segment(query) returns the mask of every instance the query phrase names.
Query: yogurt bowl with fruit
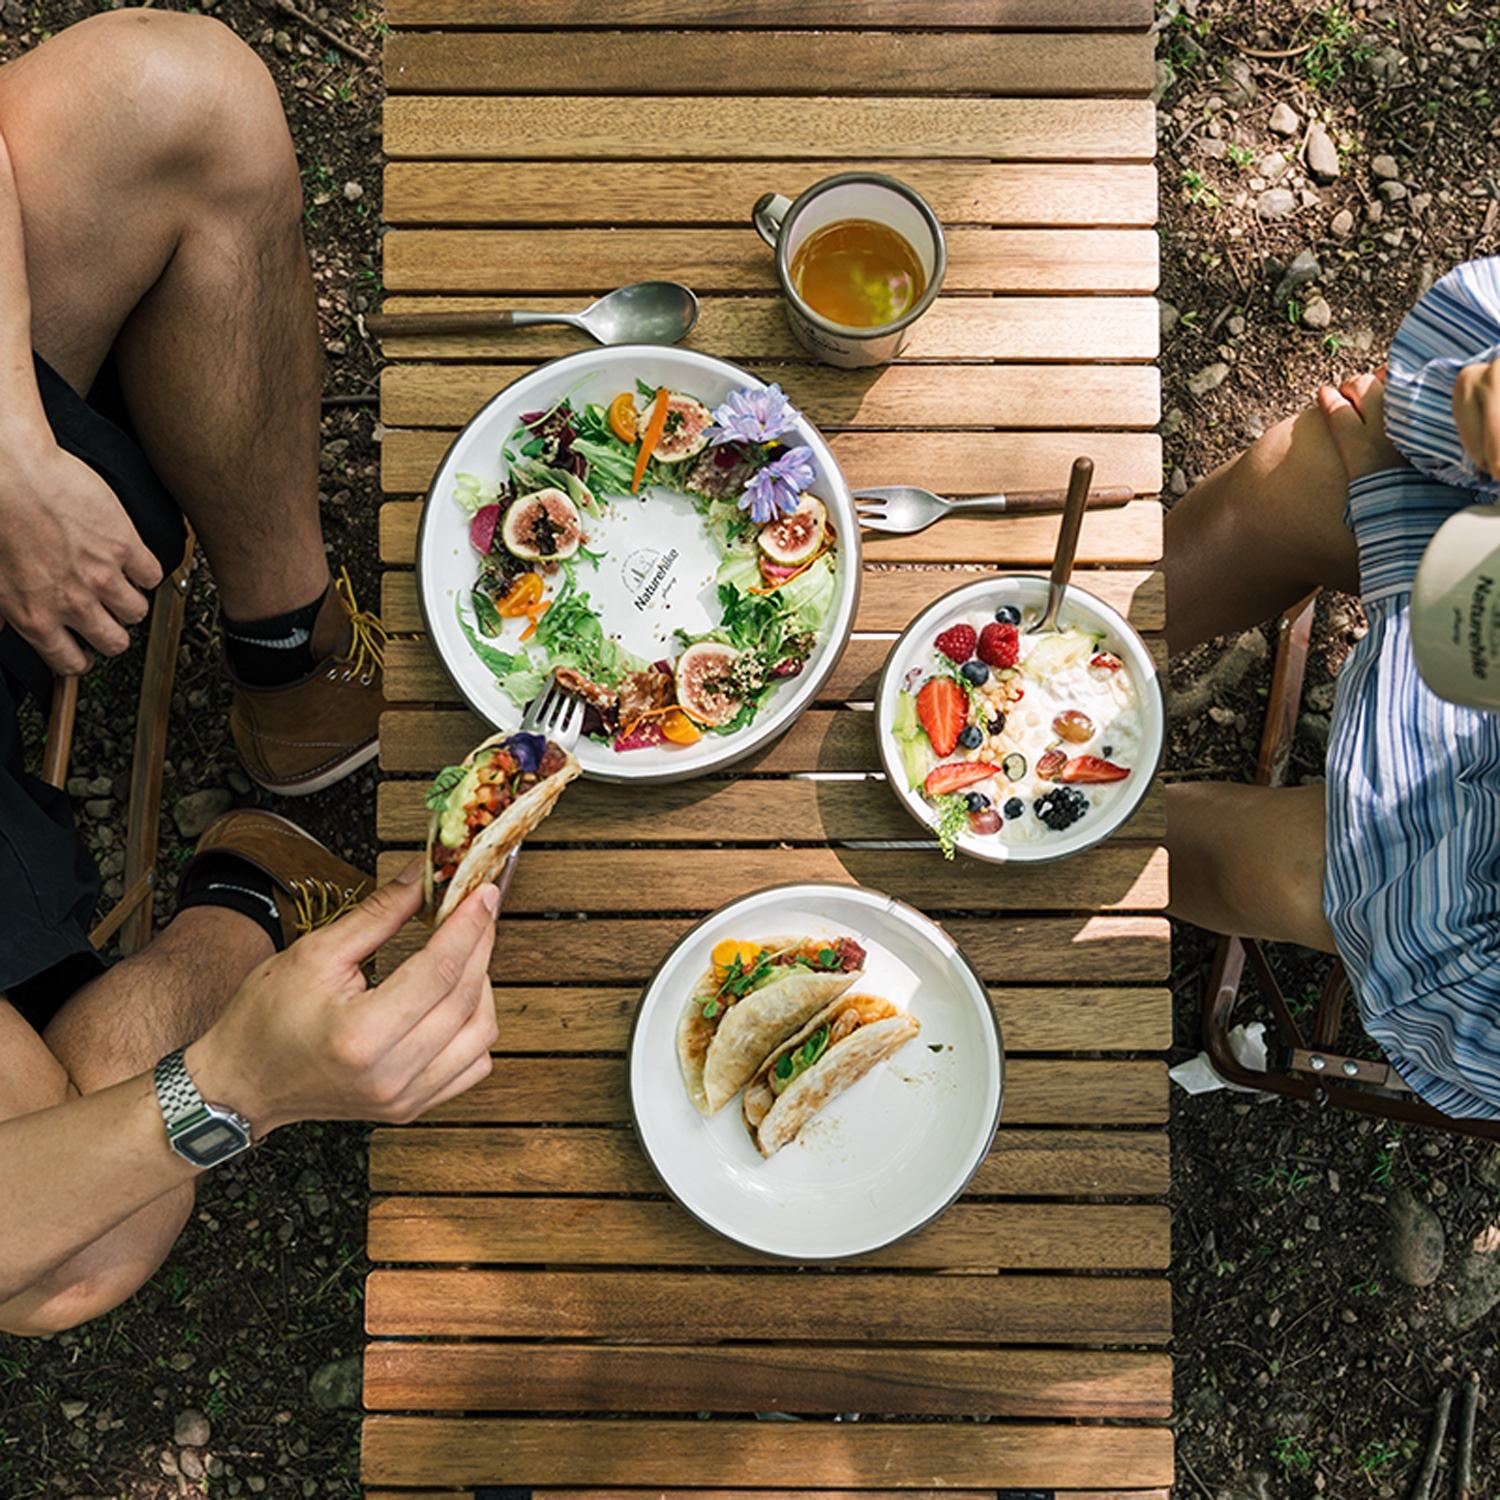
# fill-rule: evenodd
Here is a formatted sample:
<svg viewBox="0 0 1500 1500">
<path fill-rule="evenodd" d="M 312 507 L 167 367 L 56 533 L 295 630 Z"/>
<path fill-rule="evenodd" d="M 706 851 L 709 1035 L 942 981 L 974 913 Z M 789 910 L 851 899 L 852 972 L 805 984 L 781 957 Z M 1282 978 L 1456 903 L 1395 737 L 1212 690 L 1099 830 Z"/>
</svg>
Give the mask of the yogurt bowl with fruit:
<svg viewBox="0 0 1500 1500">
<path fill-rule="evenodd" d="M 1106 839 L 1133 814 L 1151 785 L 1164 744 L 1165 714 L 1156 667 L 1143 640 L 1118 612 L 1080 588 L 1068 587 L 1054 632 L 1034 632 L 1047 600 L 1047 580 L 1029 575 L 991 577 L 953 590 L 918 616 L 895 643 L 882 675 L 877 700 L 879 746 L 888 782 L 915 819 L 934 832 L 949 858 L 956 850 L 993 862 L 1045 862 L 1079 852 Z"/>
</svg>

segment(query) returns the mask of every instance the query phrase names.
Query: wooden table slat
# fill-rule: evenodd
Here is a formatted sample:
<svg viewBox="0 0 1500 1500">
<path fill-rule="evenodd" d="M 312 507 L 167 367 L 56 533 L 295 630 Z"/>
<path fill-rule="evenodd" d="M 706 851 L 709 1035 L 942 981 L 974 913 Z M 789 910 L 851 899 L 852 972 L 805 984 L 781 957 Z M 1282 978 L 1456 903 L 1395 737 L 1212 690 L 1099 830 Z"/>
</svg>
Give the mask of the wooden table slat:
<svg viewBox="0 0 1500 1500">
<path fill-rule="evenodd" d="M 556 1487 L 536 1487 L 532 1493 L 546 1500 L 772 1500 L 761 1490 L 699 1489 L 689 1491 L 665 1489 L 587 1489 Z M 980 1491 L 947 1488 L 940 1490 L 777 1490 L 773 1500 L 995 1500 L 995 1490 Z M 1172 1500 L 1166 1490 L 1133 1488 L 1129 1490 L 1051 1490 L 1051 1500 Z M 402 1489 L 398 1490 L 366 1490 L 367 1500 L 477 1500 L 473 1491 L 465 1490 Z"/>
<path fill-rule="evenodd" d="M 635 98 L 578 96 L 396 96 L 387 99 L 384 112 L 383 149 L 393 159 L 732 159 L 855 157 L 1151 161 L 1156 141 L 1155 109 L 1148 99 L 1008 99 L 893 97 L 705 98 L 658 96 L 645 107 Z"/>
<path fill-rule="evenodd" d="M 705 95 L 841 94 L 848 95 L 956 94 L 1078 96 L 1147 95 L 1155 83 L 1152 37 L 1142 32 L 988 34 L 846 32 L 834 49 L 812 47 L 801 32 L 720 29 L 668 33 L 633 31 L 530 31 L 393 33 L 384 46 L 384 70 L 389 93 Z"/>
<path fill-rule="evenodd" d="M 748 191 L 743 163 L 662 162 L 654 163 L 649 195 L 632 176 L 603 171 L 594 162 L 409 162 L 389 163 L 385 170 L 383 204 L 386 221 L 394 225 L 466 224 L 471 226 L 693 224 L 743 227 L 754 194 Z M 898 177 L 924 195 L 944 224 L 1019 227 L 1146 226 L 1157 221 L 1157 173 L 1153 165 L 1135 164 L 962 162 L 831 159 L 763 162 L 756 168 L 792 198 L 813 182 L 849 170 L 877 171 Z"/>
<path fill-rule="evenodd" d="M 608 1348 L 595 1345 L 432 1342 L 422 1344 L 376 1342 L 365 1350 L 365 1405 L 372 1410 L 551 1411 L 578 1403 L 588 1410 L 795 1412 L 900 1410 L 914 1415 L 988 1415 L 1009 1417 L 1157 1420 L 1170 1416 L 1170 1362 L 1156 1353 L 1046 1349 L 948 1349 L 665 1347 Z"/>
</svg>

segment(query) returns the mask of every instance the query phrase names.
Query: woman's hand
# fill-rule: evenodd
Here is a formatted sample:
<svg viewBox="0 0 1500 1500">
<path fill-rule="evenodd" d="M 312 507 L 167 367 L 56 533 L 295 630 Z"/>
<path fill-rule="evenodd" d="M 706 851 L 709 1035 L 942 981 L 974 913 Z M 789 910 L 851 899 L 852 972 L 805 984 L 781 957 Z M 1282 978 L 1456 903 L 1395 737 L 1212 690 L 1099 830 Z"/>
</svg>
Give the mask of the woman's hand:
<svg viewBox="0 0 1500 1500">
<path fill-rule="evenodd" d="M 251 972 L 216 1025 L 187 1051 L 186 1066 L 205 1099 L 245 1113 L 258 1136 L 303 1119 L 355 1119 L 405 1123 L 483 1079 L 491 1070 L 489 1050 L 498 1034 L 487 969 L 494 941 L 498 891 L 488 884 L 469 896 L 417 952 L 372 990 L 360 967 L 419 911 L 423 899 L 417 862 L 398 879 L 378 890 L 347 916 L 301 939 Z"/>
<path fill-rule="evenodd" d="M 1366 373 L 1346 381 L 1341 387 L 1322 386 L 1317 393 L 1317 402 L 1350 480 L 1376 472 L 1406 466 L 1406 462 L 1386 437 L 1383 413 L 1384 386 L 1378 374 Z"/>
</svg>

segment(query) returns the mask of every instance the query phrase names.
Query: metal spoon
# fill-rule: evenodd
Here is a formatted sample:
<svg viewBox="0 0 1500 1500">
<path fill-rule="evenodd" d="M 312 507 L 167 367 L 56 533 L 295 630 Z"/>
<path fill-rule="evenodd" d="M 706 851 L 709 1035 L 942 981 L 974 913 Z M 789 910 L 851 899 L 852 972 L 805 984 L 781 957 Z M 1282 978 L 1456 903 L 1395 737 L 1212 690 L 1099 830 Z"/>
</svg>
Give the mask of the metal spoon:
<svg viewBox="0 0 1500 1500">
<path fill-rule="evenodd" d="M 1051 633 L 1057 629 L 1057 618 L 1073 568 L 1078 539 L 1087 506 L 1094 465 L 1090 458 L 1081 455 L 1073 463 L 1050 579 L 1047 605 L 1041 617 L 1032 628 L 1031 634 Z"/>
<path fill-rule="evenodd" d="M 460 334 L 488 334 L 510 328 L 561 323 L 582 330 L 603 345 L 638 343 L 668 345 L 677 343 L 695 327 L 699 312 L 698 299 L 688 287 L 669 281 L 647 281 L 627 285 L 606 294 L 579 313 L 519 310 L 470 310 L 366 314 L 364 327 L 377 337 Z"/>
</svg>

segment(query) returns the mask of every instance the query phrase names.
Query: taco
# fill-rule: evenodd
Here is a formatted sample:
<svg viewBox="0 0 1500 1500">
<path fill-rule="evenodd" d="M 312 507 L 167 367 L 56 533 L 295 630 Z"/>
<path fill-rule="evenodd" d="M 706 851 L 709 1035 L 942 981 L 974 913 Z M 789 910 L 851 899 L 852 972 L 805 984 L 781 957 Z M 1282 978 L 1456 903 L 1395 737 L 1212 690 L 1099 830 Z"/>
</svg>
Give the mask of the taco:
<svg viewBox="0 0 1500 1500">
<path fill-rule="evenodd" d="M 815 1114 L 879 1063 L 918 1035 L 921 1023 L 889 1001 L 871 995 L 842 995 L 768 1056 L 745 1089 L 741 1110 L 752 1137 L 763 1156 L 770 1157 L 791 1141 Z"/>
<path fill-rule="evenodd" d="M 460 764 L 441 770 L 427 794 L 426 804 L 431 813 L 424 875 L 425 915 L 436 926 L 471 892 L 500 876 L 507 858 L 548 814 L 568 782 L 579 774 L 579 764 L 572 754 L 539 734 L 518 733 L 494 736 L 477 747 Z"/>
<path fill-rule="evenodd" d="M 826 939 L 786 938 L 749 942 L 727 939 L 714 946 L 711 968 L 692 989 L 679 1020 L 677 1046 L 683 1079 L 692 1102 L 705 1116 L 715 1113 L 749 1080 L 771 1049 L 859 979 L 866 951 L 850 937 Z"/>
</svg>

